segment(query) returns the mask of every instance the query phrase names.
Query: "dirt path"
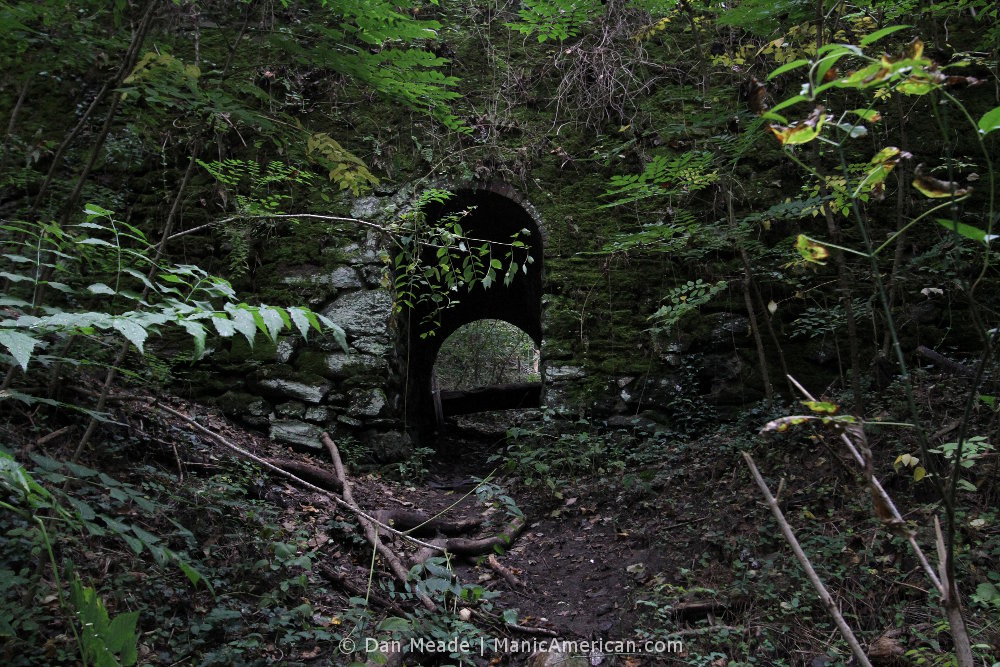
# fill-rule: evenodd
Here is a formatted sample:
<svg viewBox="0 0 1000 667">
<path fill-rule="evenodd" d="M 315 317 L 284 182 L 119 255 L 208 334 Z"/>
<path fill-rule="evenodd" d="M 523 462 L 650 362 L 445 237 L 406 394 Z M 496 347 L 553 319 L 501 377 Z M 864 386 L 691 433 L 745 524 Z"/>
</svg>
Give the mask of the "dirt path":
<svg viewBox="0 0 1000 667">
<path fill-rule="evenodd" d="M 496 603 L 503 608 L 517 608 L 523 624 L 553 629 L 561 638 L 618 640 L 631 638 L 635 618 L 633 594 L 637 583 L 656 569 L 657 553 L 645 546 L 646 539 L 618 527 L 620 510 L 611 499 L 574 496 L 558 501 L 547 495 L 529 495 L 515 485 L 508 484 L 508 489 L 529 520 L 528 526 L 509 551 L 499 556 L 499 562 L 512 570 L 524 585 L 517 589 L 495 575 L 487 585 L 501 593 Z M 468 489 L 473 480 L 487 476 L 497 466 L 488 459 L 503 449 L 505 424 L 497 419 L 476 420 L 470 419 L 439 434 L 437 444 L 441 455 L 431 468 L 424 493 L 444 493 L 436 500 L 425 496 L 425 502 L 446 506 L 456 491 Z M 475 582 L 477 574 L 466 564 L 459 573 Z"/>
</svg>

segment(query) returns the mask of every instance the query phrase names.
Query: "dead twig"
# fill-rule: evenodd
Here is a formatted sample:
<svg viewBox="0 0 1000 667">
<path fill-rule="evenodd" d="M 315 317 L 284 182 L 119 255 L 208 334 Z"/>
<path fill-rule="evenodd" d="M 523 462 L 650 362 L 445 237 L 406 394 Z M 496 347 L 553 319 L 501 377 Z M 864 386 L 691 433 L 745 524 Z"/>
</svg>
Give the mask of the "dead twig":
<svg viewBox="0 0 1000 667">
<path fill-rule="evenodd" d="M 35 441 L 34 445 L 40 447 L 65 434 L 73 430 L 75 426 L 71 425 L 68 425 L 39 438 Z"/>
<path fill-rule="evenodd" d="M 500 624 L 507 629 L 525 634 L 536 636 L 558 637 L 559 635 L 556 631 L 546 628 L 530 626 L 526 626 L 515 623 L 508 623 L 499 615 L 481 610 L 474 610 L 473 613 L 477 616 L 489 622 Z"/>
<path fill-rule="evenodd" d="M 523 588 L 524 586 L 523 582 L 515 576 L 511 570 L 499 563 L 494 554 L 490 554 L 486 561 L 489 567 L 499 574 L 512 588 Z"/>
<path fill-rule="evenodd" d="M 183 464 L 175 442 L 171 441 L 171 445 L 176 462 L 177 466 L 178 476 L 178 483 L 182 483 L 184 479 Z"/>
</svg>

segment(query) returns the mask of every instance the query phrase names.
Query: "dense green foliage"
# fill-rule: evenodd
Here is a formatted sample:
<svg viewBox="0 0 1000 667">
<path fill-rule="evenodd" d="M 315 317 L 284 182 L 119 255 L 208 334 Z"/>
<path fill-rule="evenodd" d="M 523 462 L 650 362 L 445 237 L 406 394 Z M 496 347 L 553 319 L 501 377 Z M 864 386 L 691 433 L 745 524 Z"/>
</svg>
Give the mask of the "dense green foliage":
<svg viewBox="0 0 1000 667">
<path fill-rule="evenodd" d="M 253 468 L 217 472 L 173 492 L 161 462 L 151 466 L 136 452 L 154 440 L 122 435 L 109 420 L 108 393 L 121 377 L 159 388 L 230 339 L 275 341 L 284 331 L 346 347 L 342 331 L 306 306 L 279 270 L 370 235 L 384 244 L 396 314 L 431 302 L 419 333 L 432 336 L 439 313 L 469 287 L 499 285 L 533 269 L 524 238 L 489 244 L 464 234 L 461 214 L 428 226 L 421 207 L 447 197 L 442 185 L 503 180 L 530 194 L 548 228 L 544 362 L 587 370 L 570 399 L 600 397 L 637 421 L 607 434 L 600 414 L 548 413 L 511 433 L 503 463 L 512 479 L 563 499 L 580 476 L 598 477 L 603 492 L 656 506 L 655 486 L 697 435 L 710 447 L 716 410 L 739 404 L 744 425 L 712 454 L 738 465 L 737 450 L 750 450 L 789 484 L 830 458 L 841 434 L 868 438 L 868 471 L 795 492 L 805 549 L 830 563 L 825 573 L 856 606 L 849 619 L 871 641 L 893 623 L 920 635 L 911 664 L 966 664 L 938 607 L 964 597 L 975 658 L 995 661 L 997 612 L 997 346 L 1000 316 L 996 155 L 1000 142 L 1000 11 L 990 0 L 812 2 L 645 0 L 527 0 L 517 3 L 404 0 L 61 2 L 42 0 L 0 4 L 0 126 L 0 358 L 4 363 L 0 457 L 0 635 L 11 642 L 3 661 L 116 664 L 154 663 L 251 664 L 367 629 L 387 636 L 486 632 L 458 613 L 458 601 L 491 612 L 485 589 L 456 582 L 444 563 L 428 560 L 409 591 L 390 591 L 406 604 L 429 592 L 446 612 L 379 617 L 358 598 L 320 625 L 306 589 L 321 548 L 300 525 L 288 530 L 269 502 L 249 497 L 261 477 Z M 810 651 L 848 652 L 841 640 L 794 636 L 793 626 L 835 636 L 801 576 L 782 566 L 774 531 L 761 528 L 760 547 L 745 537 L 703 536 L 702 567 L 721 562 L 741 576 L 729 592 L 767 608 L 759 635 L 700 645 L 689 664 L 790 664 Z M 644 579 L 636 598 L 647 611 L 638 628 L 648 636 L 667 636 L 670 604 L 711 587 L 688 570 Z M 873 470 L 893 477 L 900 506 L 915 505 L 912 524 L 873 521 L 866 503 Z M 909 531 L 932 553 L 940 542 L 943 595 L 918 593 L 935 587 L 902 567 Z M 488 348 L 494 370 L 534 355 L 531 347 L 475 329 L 452 341 Z M 348 217 L 356 198 L 374 191 L 396 194 L 401 207 L 389 222 Z M 83 432 L 56 458 L 30 450 L 62 421 Z M 121 552 L 108 580 L 78 556 L 105 540 Z M 813 430 L 790 444 L 746 437 L 764 424 Z M 100 469 L 114 457 L 144 461 L 126 483 Z M 355 547 L 351 528 L 334 518 L 321 524 L 345 552 Z M 799 408 L 786 373 L 827 394 Z M 913 366 L 925 351 L 937 352 L 937 378 Z M 933 610 L 925 627 L 906 621 L 916 604 Z M 479 377 L 442 352 L 454 376 Z M 880 585 L 887 591 L 882 607 L 867 593 Z M 146 585 L 159 600 L 126 593 Z"/>
<path fill-rule="evenodd" d="M 462 390 L 508 383 L 538 381 L 538 350 L 529 336 L 514 326 L 499 320 L 484 319 L 476 321 L 462 327 L 450 336 L 442 346 L 435 363 L 435 373 L 442 389 Z"/>
</svg>

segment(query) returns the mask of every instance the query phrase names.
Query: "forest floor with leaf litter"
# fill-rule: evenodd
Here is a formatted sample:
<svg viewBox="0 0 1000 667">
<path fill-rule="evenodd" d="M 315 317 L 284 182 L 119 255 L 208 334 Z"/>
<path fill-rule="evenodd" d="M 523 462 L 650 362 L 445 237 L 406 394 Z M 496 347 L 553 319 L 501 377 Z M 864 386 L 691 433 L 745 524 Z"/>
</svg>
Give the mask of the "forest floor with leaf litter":
<svg viewBox="0 0 1000 667">
<path fill-rule="evenodd" d="M 57 490 L 57 501 L 72 509 L 76 522 L 57 527 L 63 578 L 72 572 L 97 590 L 111 615 L 138 610 L 139 664 L 349 664 L 349 657 L 364 662 L 364 640 L 468 639 L 469 653 L 433 650 L 388 657 L 406 664 L 556 664 L 554 656 L 477 650 L 503 638 L 528 644 L 565 640 L 664 642 L 671 652 L 587 656 L 588 664 L 805 665 L 848 664 L 849 655 L 778 532 L 739 458 L 739 450 L 752 450 L 808 553 L 860 637 L 883 664 L 916 664 L 946 655 L 950 642 L 931 593 L 905 544 L 872 517 L 863 481 L 823 433 L 764 440 L 755 435 L 764 415 L 753 415 L 693 439 L 653 430 L 650 424 L 548 423 L 538 415 L 467 418 L 448 426 L 432 440 L 435 450 L 407 467 L 348 466 L 357 504 L 367 512 L 422 511 L 446 520 L 482 522 L 466 540 L 496 536 L 523 511 L 526 525 L 510 545 L 472 558 L 434 559 L 417 568 L 437 606 L 434 613 L 421 608 L 373 555 L 353 514 L 329 499 L 247 462 L 183 420 L 150 408 L 151 396 L 119 397 L 101 443 L 76 466 L 66 466 L 79 426 L 53 423 L 36 410 L 8 421 L 5 438 L 35 480 Z M 71 664 L 73 649 L 50 568 L 15 517 L 4 517 L 3 617 L 10 629 L 0 653 L 5 664 Z M 999 653 L 1000 633 L 996 602 L 975 595 L 995 579 L 1000 540 L 995 502 L 996 457 L 984 459 L 964 519 L 962 563 L 969 619 L 984 659 Z M 166 405 L 229 441 L 269 460 L 294 461 L 333 473 L 329 456 L 292 451 L 234 425 L 210 409 L 168 397 Z M 908 501 L 907 516 L 923 534 L 933 507 L 928 491 L 892 466 L 888 450 L 879 462 L 888 488 Z M 383 538 L 410 565 L 416 550 L 397 539 Z M 70 426 L 63 435 L 36 445 L 56 427 Z M 516 419 L 521 436 L 507 439 L 506 427 Z M 343 441 L 344 458 L 351 462 L 353 442 Z M 345 638 L 359 651 L 344 655 Z"/>
</svg>

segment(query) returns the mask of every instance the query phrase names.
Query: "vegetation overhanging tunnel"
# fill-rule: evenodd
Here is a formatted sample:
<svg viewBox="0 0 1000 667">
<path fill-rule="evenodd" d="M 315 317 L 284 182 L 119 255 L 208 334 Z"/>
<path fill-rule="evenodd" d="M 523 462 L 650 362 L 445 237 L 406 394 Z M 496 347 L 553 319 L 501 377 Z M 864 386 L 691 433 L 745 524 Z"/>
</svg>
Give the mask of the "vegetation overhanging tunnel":
<svg viewBox="0 0 1000 667">
<path fill-rule="evenodd" d="M 437 313 L 437 325 L 428 324 L 432 311 L 431 300 L 416 297 L 413 309 L 405 312 L 400 325 L 400 335 L 405 418 L 408 426 L 419 431 L 433 425 L 435 417 L 432 389 L 432 377 L 435 360 L 444 341 L 462 326 L 484 318 L 503 320 L 523 330 L 540 348 L 542 337 L 542 298 L 544 231 L 536 217 L 529 211 L 530 205 L 519 204 L 516 193 L 497 193 L 500 186 L 488 189 L 459 188 L 446 202 L 432 204 L 425 211 L 428 223 L 434 224 L 453 214 L 461 214 L 461 226 L 466 236 L 494 244 L 495 252 L 502 258 L 515 234 L 525 245 L 532 260 L 526 272 L 519 270 L 508 284 L 502 278 L 503 271 L 498 272 L 498 279 L 488 287 L 478 284 L 462 293 L 451 306 Z M 523 403 L 522 407 L 537 407 L 540 399 L 540 387 Z M 496 408 L 504 408 L 504 397 L 498 393 Z M 429 249 L 428 261 L 433 261 L 433 249 Z M 491 400 L 487 394 L 480 399 L 487 403 Z"/>
</svg>

